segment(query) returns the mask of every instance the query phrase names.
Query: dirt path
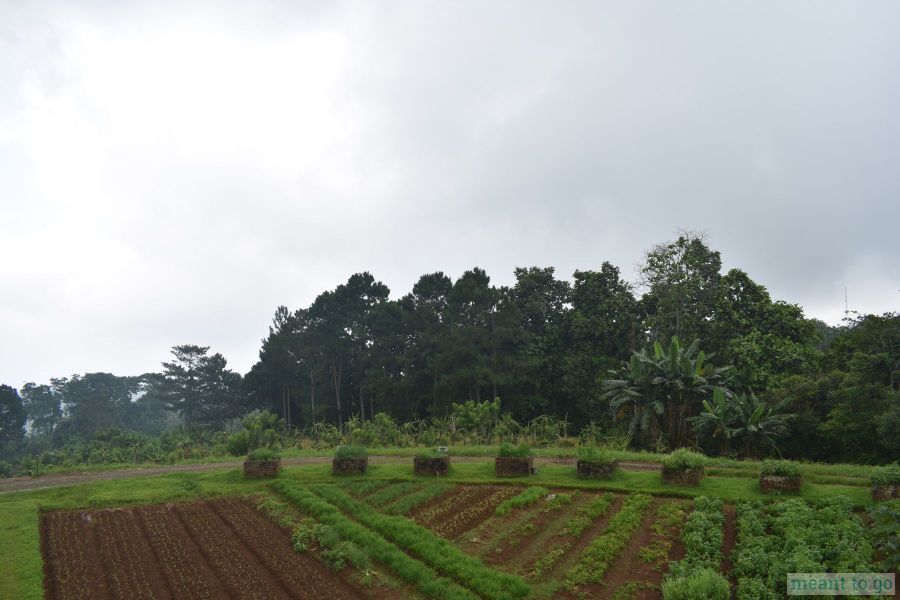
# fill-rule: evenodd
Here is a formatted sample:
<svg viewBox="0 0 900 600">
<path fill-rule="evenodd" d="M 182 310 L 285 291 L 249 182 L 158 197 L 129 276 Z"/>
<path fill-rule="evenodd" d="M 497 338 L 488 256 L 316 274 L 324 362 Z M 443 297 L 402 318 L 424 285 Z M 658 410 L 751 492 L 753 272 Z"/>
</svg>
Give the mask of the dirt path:
<svg viewBox="0 0 900 600">
<path fill-rule="evenodd" d="M 102 481 L 176 473 L 204 472 L 221 469 L 234 469 L 242 467 L 242 461 L 235 460 L 222 462 L 163 466 L 149 466 L 100 471 L 91 471 L 49 474 L 34 478 L 23 476 L 0 480 L 0 494 L 44 489 Z M 298 466 L 331 463 L 331 457 L 320 457 L 288 458 L 281 460 L 284 466 Z M 621 462 L 619 468 L 635 471 L 660 470 L 660 465 L 655 463 Z M 373 455 L 368 458 L 372 464 L 386 464 L 411 461 L 411 457 Z M 539 457 L 535 459 L 536 466 L 544 465 L 575 464 L 576 459 L 558 459 Z M 472 456 L 453 456 L 453 462 L 490 462 L 494 457 Z"/>
</svg>

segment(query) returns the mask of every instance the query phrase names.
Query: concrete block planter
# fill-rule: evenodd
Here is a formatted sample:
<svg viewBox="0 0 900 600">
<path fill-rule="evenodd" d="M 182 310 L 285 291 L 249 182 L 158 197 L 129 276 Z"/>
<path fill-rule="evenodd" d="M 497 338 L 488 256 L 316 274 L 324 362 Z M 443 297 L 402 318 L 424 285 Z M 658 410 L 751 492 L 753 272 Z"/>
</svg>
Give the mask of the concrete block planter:
<svg viewBox="0 0 900 600">
<path fill-rule="evenodd" d="M 414 457 L 414 475 L 421 475 L 443 476 L 448 474 L 450 463 L 450 456 L 444 456 L 442 457 Z"/>
<path fill-rule="evenodd" d="M 495 475 L 498 477 L 517 477 L 528 476 L 532 474 L 534 469 L 533 464 L 533 456 L 523 457 L 495 457 Z"/>
<path fill-rule="evenodd" d="M 688 469 L 668 469 L 663 466 L 662 473 L 662 479 L 663 483 L 671 485 L 698 486 L 705 474 L 703 467 Z"/>
<path fill-rule="evenodd" d="M 366 471 L 368 463 L 368 458 L 334 458 L 332 462 L 332 474 L 336 475 L 355 474 L 364 474 Z"/>
<path fill-rule="evenodd" d="M 802 484 L 802 476 L 761 475 L 759 479 L 760 490 L 765 493 L 780 492 L 778 493 L 791 492 L 796 493 L 800 491 Z"/>
<path fill-rule="evenodd" d="M 883 500 L 896 499 L 900 498 L 900 485 L 896 484 L 874 484 L 872 487 L 872 494 L 874 501 Z"/>
<path fill-rule="evenodd" d="M 610 479 L 620 464 L 618 460 L 608 461 L 600 461 L 578 460 L 576 466 L 577 473 L 580 478 L 593 479 Z"/>
<path fill-rule="evenodd" d="M 245 477 L 252 478 L 260 478 L 277 477 L 281 468 L 281 458 L 269 460 L 246 460 L 243 464 L 243 472 Z"/>
</svg>

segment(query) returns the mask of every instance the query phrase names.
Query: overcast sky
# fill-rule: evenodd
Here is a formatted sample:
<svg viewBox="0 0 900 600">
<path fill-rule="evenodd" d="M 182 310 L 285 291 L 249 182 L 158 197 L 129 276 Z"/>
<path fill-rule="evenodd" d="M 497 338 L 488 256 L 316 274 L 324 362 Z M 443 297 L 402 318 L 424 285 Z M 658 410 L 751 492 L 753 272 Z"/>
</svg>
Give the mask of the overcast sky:
<svg viewBox="0 0 900 600">
<path fill-rule="evenodd" d="M 0 0 L 0 382 L 13 385 L 91 371 L 137 374 L 157 369 L 175 343 L 210 345 L 243 373 L 253 364 L 276 305 L 304 306 L 357 271 L 369 270 L 399 297 L 424 273 L 442 270 L 453 277 L 478 264 L 499 284 L 510 284 L 515 266 L 555 266 L 560 277 L 611 261 L 632 281 L 643 251 L 683 229 L 705 230 L 727 267 L 740 266 L 778 298 L 803 305 L 809 315 L 836 323 L 842 315 L 845 285 L 851 309 L 876 313 L 900 308 L 900 2 L 724 2 L 378 1 L 342 2 L 53 2 Z"/>
</svg>

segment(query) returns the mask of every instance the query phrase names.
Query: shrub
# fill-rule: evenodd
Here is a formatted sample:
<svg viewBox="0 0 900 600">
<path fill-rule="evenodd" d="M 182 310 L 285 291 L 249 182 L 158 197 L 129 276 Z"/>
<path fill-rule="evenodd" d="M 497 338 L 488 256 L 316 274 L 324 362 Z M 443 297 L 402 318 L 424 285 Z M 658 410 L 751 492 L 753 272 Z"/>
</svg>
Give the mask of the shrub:
<svg viewBox="0 0 900 600">
<path fill-rule="evenodd" d="M 502 443 L 498 452 L 498 456 L 503 457 L 527 457 L 531 455 L 531 448 L 526 444 L 522 444 L 517 446 L 507 443 Z"/>
<path fill-rule="evenodd" d="M 873 485 L 900 485 L 900 465 L 893 464 L 875 468 L 871 471 L 870 478 Z"/>
<path fill-rule="evenodd" d="M 662 465 L 666 470 L 675 471 L 680 471 L 695 470 L 703 468 L 707 461 L 705 456 L 701 454 L 685 448 L 681 448 L 674 451 L 662 459 Z"/>
<path fill-rule="evenodd" d="M 12 471 L 12 465 L 5 461 L 0 461 L 0 478 L 7 478 L 11 477 Z"/>
<path fill-rule="evenodd" d="M 695 572 L 688 576 L 664 582 L 662 586 L 663 600 L 730 600 L 730 587 L 727 579 L 713 570 L 707 568 Z"/>
<path fill-rule="evenodd" d="M 761 475 L 768 476 L 794 477 L 798 477 L 802 476 L 802 467 L 798 462 L 787 460 L 767 460 L 762 463 L 760 471 Z"/>
<path fill-rule="evenodd" d="M 607 450 L 593 446 L 582 446 L 578 448 L 578 459 L 589 462 L 599 462 L 608 463 L 615 460 L 612 454 Z"/>
<path fill-rule="evenodd" d="M 248 460 L 255 461 L 266 461 L 277 460 L 281 456 L 270 448 L 259 448 L 248 452 Z"/>
<path fill-rule="evenodd" d="M 335 452 L 334 458 L 339 459 L 364 459 L 368 456 L 366 448 L 359 446 L 339 446 Z"/>
</svg>

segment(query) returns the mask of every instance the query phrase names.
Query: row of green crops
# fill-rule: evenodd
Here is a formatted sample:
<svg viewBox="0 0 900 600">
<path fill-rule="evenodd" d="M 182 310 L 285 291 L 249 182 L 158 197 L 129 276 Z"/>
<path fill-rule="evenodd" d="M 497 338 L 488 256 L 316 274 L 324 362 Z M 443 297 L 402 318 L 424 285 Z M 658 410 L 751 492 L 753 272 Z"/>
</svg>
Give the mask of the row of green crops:
<svg viewBox="0 0 900 600">
<path fill-rule="evenodd" d="M 683 530 L 682 537 L 685 548 L 685 555 L 683 559 L 670 564 L 668 578 L 675 579 L 686 576 L 696 571 L 706 568 L 718 570 L 722 558 L 721 549 L 724 535 L 723 528 L 725 519 L 722 500 L 717 498 L 698 497 L 694 501 L 695 505 L 694 510 L 688 517 Z"/>
<path fill-rule="evenodd" d="M 766 505 L 756 500 L 739 504 L 737 510 L 738 540 L 733 553 L 734 575 L 738 581 L 737 596 L 739 600 L 766 600 L 786 597 L 786 573 L 857 572 L 873 572 L 873 549 L 862 521 L 852 513 L 852 503 L 845 497 L 836 497 L 822 501 L 816 507 L 795 498 Z"/>
<path fill-rule="evenodd" d="M 500 503 L 495 510 L 495 514 L 499 516 L 505 515 L 514 509 L 523 508 L 536 502 L 550 492 L 547 488 L 539 486 L 534 486 L 528 488 L 519 494 Z"/>
<path fill-rule="evenodd" d="M 724 537 L 723 529 L 725 520 L 721 498 L 695 497 L 694 510 L 688 517 L 681 536 L 685 547 L 685 557 L 681 560 L 670 563 L 667 576 L 662 588 L 664 600 L 693 600 L 701 598 L 712 600 L 728 600 L 731 592 L 729 582 L 718 572 L 722 557 L 721 549 Z"/>
<path fill-rule="evenodd" d="M 621 508 L 611 519 L 605 531 L 591 542 L 580 558 L 578 563 L 572 568 L 566 576 L 566 584 L 570 589 L 589 582 L 595 583 L 601 580 L 613 560 L 640 526 L 646 512 L 652 502 L 652 498 L 649 494 L 636 493 L 628 496 L 625 500 Z"/>
<path fill-rule="evenodd" d="M 412 492 L 418 490 L 419 486 L 415 481 L 405 481 L 392 484 L 378 490 L 366 497 L 365 502 L 375 507 L 382 507 Z"/>
<path fill-rule="evenodd" d="M 371 510 L 368 506 L 357 501 L 335 486 L 326 484 L 309 486 L 311 491 L 348 514 L 360 523 L 372 529 L 420 558 L 426 563 L 467 586 L 481 596 L 489 600 L 511 600 L 525 597 L 530 591 L 529 587 L 520 577 L 499 572 L 487 567 L 478 559 L 468 555 L 445 539 L 403 517 L 385 515 Z"/>
<path fill-rule="evenodd" d="M 383 512 L 394 515 L 403 515 L 407 514 L 415 508 L 441 495 L 453 487 L 452 484 L 441 482 L 433 482 L 424 485 L 421 489 L 398 499 L 390 504 L 383 507 Z"/>
<path fill-rule="evenodd" d="M 336 507 L 306 489 L 302 485 L 283 480 L 273 482 L 274 489 L 283 497 L 303 511 L 309 514 L 321 522 L 331 526 L 344 538 L 352 541 L 368 552 L 371 557 L 388 567 L 401 579 L 417 586 L 422 593 L 429 597 L 441 600 L 477 600 L 477 596 L 408 555 L 402 549 L 366 527 L 348 518 Z"/>
<path fill-rule="evenodd" d="M 598 518 L 607 512 L 617 496 L 608 492 L 594 498 L 587 506 L 579 508 L 577 513 L 566 520 L 563 526 L 564 531 L 560 531 L 560 535 L 567 533 L 572 536 L 577 538 Z"/>
</svg>

